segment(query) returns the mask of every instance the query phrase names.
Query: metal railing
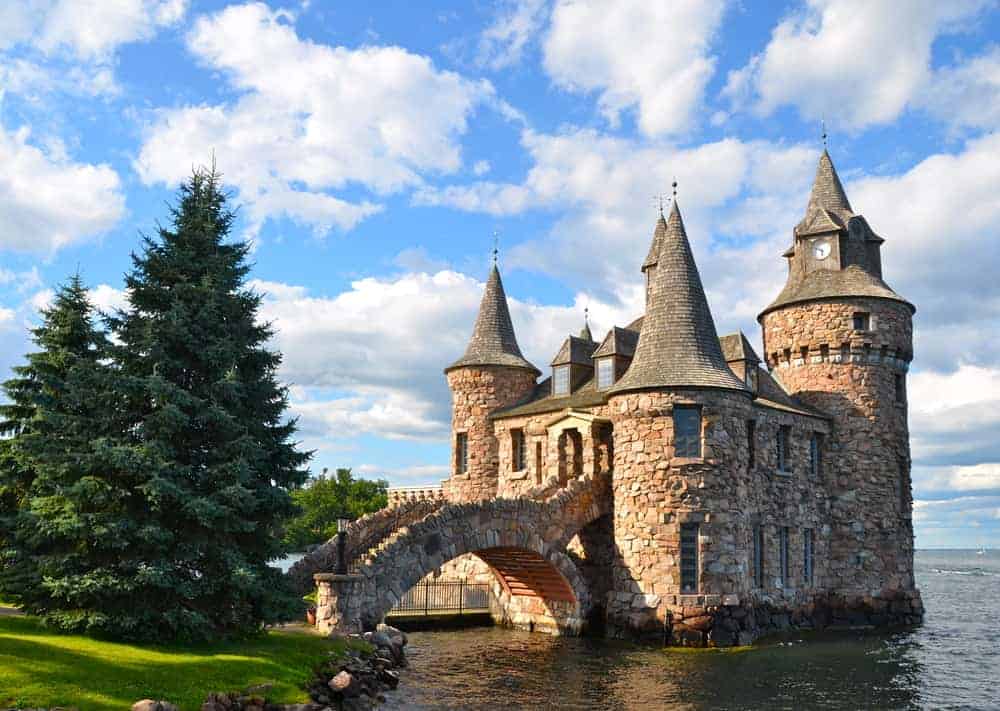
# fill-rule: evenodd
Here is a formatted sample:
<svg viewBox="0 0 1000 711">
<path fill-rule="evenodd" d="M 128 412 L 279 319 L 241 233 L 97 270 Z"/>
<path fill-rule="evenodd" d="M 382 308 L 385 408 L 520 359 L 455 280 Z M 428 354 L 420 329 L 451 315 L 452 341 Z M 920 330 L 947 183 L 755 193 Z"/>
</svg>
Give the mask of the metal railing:
<svg viewBox="0 0 1000 711">
<path fill-rule="evenodd" d="M 489 611 L 490 584 L 459 582 L 427 582 L 418 584 L 406 592 L 388 614 L 393 615 L 426 615 L 443 612 L 460 614 Z"/>
</svg>

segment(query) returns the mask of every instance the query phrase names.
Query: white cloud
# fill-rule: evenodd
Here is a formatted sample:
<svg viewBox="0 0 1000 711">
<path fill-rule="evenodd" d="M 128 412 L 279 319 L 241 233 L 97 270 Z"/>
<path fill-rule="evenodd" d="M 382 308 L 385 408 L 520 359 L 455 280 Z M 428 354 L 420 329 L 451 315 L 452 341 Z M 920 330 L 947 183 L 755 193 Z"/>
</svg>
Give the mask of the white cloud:
<svg viewBox="0 0 1000 711">
<path fill-rule="evenodd" d="M 113 72 L 114 54 L 121 45 L 150 39 L 160 29 L 178 23 L 185 15 L 187 0 L 7 0 L 0 9 L 0 51 L 20 49 L 28 53 L 29 57 L 0 56 L 0 89 L 17 93 L 38 94 L 56 90 L 92 96 L 117 93 L 118 89 Z"/>
<path fill-rule="evenodd" d="M 473 173 L 477 176 L 481 176 L 487 173 L 491 170 L 491 165 L 489 161 L 485 160 L 479 160 L 474 163 L 473 168 Z"/>
<path fill-rule="evenodd" d="M 0 286 L 13 286 L 17 292 L 21 293 L 41 287 L 42 283 L 40 274 L 37 267 L 32 267 L 30 271 L 16 272 L 0 267 Z"/>
<path fill-rule="evenodd" d="M 636 109 L 639 129 L 648 136 L 683 132 L 691 128 L 702 102 L 705 87 L 714 72 L 715 59 L 710 53 L 710 46 L 721 21 L 725 4 L 722 0 L 680 0 L 668 3 L 639 0 L 620 0 L 610 3 L 587 0 L 558 0 L 552 14 L 550 28 L 544 40 L 544 67 L 557 85 L 571 91 L 599 92 L 599 107 L 612 125 L 617 125 L 622 110 Z"/>
<path fill-rule="evenodd" d="M 944 3 L 933 0 L 913 0 L 902 5 L 895 0 L 807 0 L 805 6 L 797 9 L 775 27 L 767 47 L 741 69 L 730 72 L 725 92 L 738 107 L 748 103 L 758 115 L 768 115 L 783 105 L 794 105 L 805 119 L 817 121 L 823 117 L 831 124 L 853 129 L 890 122 L 898 116 L 930 77 L 931 48 L 935 38 L 971 17 L 985 5 L 987 0 L 960 0 Z"/>
<path fill-rule="evenodd" d="M 538 32 L 545 19 L 545 15 L 548 8 L 548 0 L 505 0 L 500 12 L 491 25 L 484 30 L 479 39 L 478 62 L 495 70 L 502 69 L 519 63 L 526 47 Z"/>
<path fill-rule="evenodd" d="M 236 186 L 256 227 L 267 218 L 284 215 L 324 233 L 333 228 L 346 230 L 382 208 L 373 202 L 332 195 L 330 191 L 360 187 L 382 195 L 420 184 L 425 175 L 451 174 L 461 167 L 460 137 L 466 130 L 470 114 L 481 103 L 494 100 L 492 87 L 486 82 L 471 82 L 452 72 L 438 70 L 429 59 L 397 47 L 367 46 L 355 49 L 318 44 L 298 37 L 289 12 L 272 10 L 260 3 L 233 6 L 198 20 L 188 37 L 189 50 L 207 67 L 222 72 L 239 98 L 229 105 L 203 105 L 161 110 L 149 130 L 135 166 L 145 182 L 177 183 L 214 151 L 228 182 Z"/>
<path fill-rule="evenodd" d="M 428 482 L 433 483 L 448 478 L 451 469 L 445 465 L 417 465 L 406 467 L 388 468 L 372 464 L 363 464 L 353 468 L 354 472 L 368 478 L 386 478 L 391 485 L 417 485 Z"/>
<path fill-rule="evenodd" d="M 938 70 L 918 99 L 918 103 L 937 118 L 957 128 L 1000 129 L 1000 47 L 995 45 L 983 54 Z"/>
<path fill-rule="evenodd" d="M 11 133 L 0 127 L 0 165 L 4 166 L 0 178 L 0 249 L 51 253 L 67 245 L 77 243 L 104 232 L 114 226 L 124 215 L 125 207 L 119 176 L 106 164 L 95 165 L 70 161 L 59 149 L 46 151 L 29 143 L 30 132 L 27 126 Z"/>
<path fill-rule="evenodd" d="M 111 313 L 117 310 L 126 308 L 128 304 L 128 297 L 126 291 L 118 289 L 106 284 L 101 284 L 90 290 L 88 294 L 92 304 L 95 308 L 104 313 Z"/>
</svg>

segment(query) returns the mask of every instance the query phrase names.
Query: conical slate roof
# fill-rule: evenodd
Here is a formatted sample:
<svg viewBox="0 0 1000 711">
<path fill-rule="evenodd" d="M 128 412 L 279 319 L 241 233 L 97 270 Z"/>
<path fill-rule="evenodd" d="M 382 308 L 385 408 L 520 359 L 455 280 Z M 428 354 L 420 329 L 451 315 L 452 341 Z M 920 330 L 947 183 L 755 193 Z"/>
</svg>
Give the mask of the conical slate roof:
<svg viewBox="0 0 1000 711">
<path fill-rule="evenodd" d="M 540 376 L 540 371 L 523 357 L 518 345 L 510 315 L 505 293 L 497 266 L 493 265 L 488 279 L 471 339 L 463 356 L 444 371 L 466 366 L 504 366 L 528 369 Z"/>
<path fill-rule="evenodd" d="M 819 161 L 805 216 L 795 229 L 796 234 L 811 234 L 835 231 L 846 228 L 848 222 L 854 214 L 836 170 L 828 153 L 825 148 Z"/>
<path fill-rule="evenodd" d="M 650 249 L 642 266 L 642 271 L 645 272 L 648 268 L 657 264 L 660 248 L 667 229 L 667 223 L 661 211 L 660 215 L 655 227 L 654 234 Z"/>
<path fill-rule="evenodd" d="M 675 200 L 664 230 L 653 276 L 647 306 L 633 360 L 623 377 L 610 391 L 616 393 L 630 390 L 673 387 L 707 387 L 746 391 L 745 385 L 729 368 L 723 356 L 717 333 L 677 204 Z"/>
</svg>

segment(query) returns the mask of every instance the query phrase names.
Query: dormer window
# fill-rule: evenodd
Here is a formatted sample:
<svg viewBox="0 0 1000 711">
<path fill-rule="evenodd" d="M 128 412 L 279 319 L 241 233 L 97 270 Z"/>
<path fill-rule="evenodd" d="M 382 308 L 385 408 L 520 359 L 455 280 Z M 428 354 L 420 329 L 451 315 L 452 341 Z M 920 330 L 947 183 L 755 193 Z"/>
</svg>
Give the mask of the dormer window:
<svg viewBox="0 0 1000 711">
<path fill-rule="evenodd" d="M 570 368 L 567 364 L 566 366 L 558 366 L 554 368 L 553 375 L 553 393 L 557 395 L 565 395 L 570 393 Z"/>
<path fill-rule="evenodd" d="M 750 363 L 746 364 L 745 382 L 747 386 L 751 391 L 756 392 L 757 388 L 757 370 L 756 366 Z"/>
<path fill-rule="evenodd" d="M 611 357 L 597 359 L 597 385 L 599 389 L 604 389 L 613 385 L 615 379 L 614 374 L 614 363 Z"/>
</svg>

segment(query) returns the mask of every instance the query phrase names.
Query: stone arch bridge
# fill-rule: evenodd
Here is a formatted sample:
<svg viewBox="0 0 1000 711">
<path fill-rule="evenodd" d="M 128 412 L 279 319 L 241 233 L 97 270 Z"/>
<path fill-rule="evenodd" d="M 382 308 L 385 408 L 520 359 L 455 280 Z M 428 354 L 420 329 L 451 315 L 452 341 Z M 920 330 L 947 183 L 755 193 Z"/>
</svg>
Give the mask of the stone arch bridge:
<svg viewBox="0 0 1000 711">
<path fill-rule="evenodd" d="M 464 554 L 474 554 L 490 567 L 499 586 L 493 586 L 504 610 L 527 601 L 561 632 L 577 634 L 596 602 L 595 584 L 567 551 L 568 545 L 587 527 L 610 513 L 610 475 L 606 473 L 575 479 L 553 491 L 553 481 L 534 492 L 534 496 L 514 499 L 500 498 L 468 503 L 449 503 L 442 500 L 414 502 L 400 511 L 384 510 L 356 522 L 347 535 L 355 542 L 346 557 L 357 562 L 346 576 L 335 574 L 336 555 L 332 541 L 298 563 L 289 573 L 302 589 L 308 577 L 313 577 L 318 587 L 317 626 L 324 631 L 357 631 L 375 627 L 411 587 L 444 564 Z"/>
</svg>

